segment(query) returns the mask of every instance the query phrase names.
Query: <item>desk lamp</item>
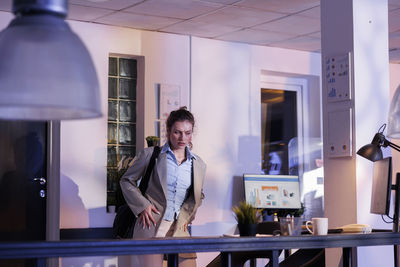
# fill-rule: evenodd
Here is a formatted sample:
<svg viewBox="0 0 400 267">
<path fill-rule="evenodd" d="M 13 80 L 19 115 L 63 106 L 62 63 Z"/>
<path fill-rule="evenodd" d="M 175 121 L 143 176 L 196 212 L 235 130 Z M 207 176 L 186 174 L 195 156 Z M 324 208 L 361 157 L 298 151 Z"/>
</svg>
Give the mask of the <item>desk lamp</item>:
<svg viewBox="0 0 400 267">
<path fill-rule="evenodd" d="M 400 147 L 392 143 L 386 139 L 383 132 L 386 127 L 386 123 L 380 127 L 380 128 L 374 137 L 371 143 L 364 146 L 360 148 L 357 152 L 357 154 L 369 160 L 374 162 L 382 159 L 383 157 L 381 147 L 385 147 L 389 146 L 397 151 L 400 151 Z M 400 173 L 397 173 L 396 178 L 396 183 L 391 185 L 391 190 L 395 191 L 395 204 L 393 218 L 393 232 L 399 232 L 399 217 L 400 209 L 399 211 L 400 205 L 399 199 L 400 193 Z M 399 267 L 399 262 L 398 245 L 394 245 L 394 266 Z"/>
<path fill-rule="evenodd" d="M 357 152 L 357 154 L 369 160 L 374 162 L 382 159 L 383 157 L 381 147 L 390 147 L 395 150 L 400 152 L 400 146 L 393 143 L 386 139 L 383 133 L 386 127 L 386 124 L 383 124 L 375 135 L 371 143 L 364 146 L 360 148 Z M 399 212 L 400 204 L 399 200 L 400 192 L 400 173 L 397 173 L 396 178 L 396 184 L 391 185 L 391 189 L 395 191 L 395 203 L 393 219 L 393 232 L 399 232 L 399 216 L 400 210 Z"/>
<path fill-rule="evenodd" d="M 357 152 L 357 154 L 365 158 L 374 162 L 383 158 L 381 147 L 390 147 L 395 150 L 400 152 L 400 146 L 397 145 L 387 140 L 383 133 L 386 127 L 386 123 L 379 128 L 378 133 L 376 133 L 371 143 L 364 146 L 360 148 Z M 388 137 L 395 138 L 400 138 L 400 86 L 398 86 L 392 99 L 389 112 L 388 129 Z M 399 232 L 400 196 L 400 173 L 396 173 L 396 183 L 393 185 L 391 185 L 391 189 L 395 191 L 395 203 L 393 219 L 393 232 Z M 399 246 L 394 244 L 394 266 L 399 267 Z"/>
<path fill-rule="evenodd" d="M 67 16 L 68 0 L 13 0 L 12 10 L 15 16 L 6 29 L 0 32 L 0 118 L 12 120 L 36 120 L 40 121 L 89 118 L 101 117 L 99 86 L 95 68 L 88 51 L 77 35 L 73 33 L 64 18 Z"/>
<path fill-rule="evenodd" d="M 383 124 L 375 135 L 373 139 L 370 144 L 368 144 L 360 148 L 357 152 L 357 154 L 369 160 L 375 162 L 373 161 L 381 160 L 383 157 L 381 147 L 388 147 L 388 146 L 400 152 L 400 146 L 397 145 L 391 142 L 386 139 L 383 133 L 386 127 L 386 124 Z"/>
</svg>

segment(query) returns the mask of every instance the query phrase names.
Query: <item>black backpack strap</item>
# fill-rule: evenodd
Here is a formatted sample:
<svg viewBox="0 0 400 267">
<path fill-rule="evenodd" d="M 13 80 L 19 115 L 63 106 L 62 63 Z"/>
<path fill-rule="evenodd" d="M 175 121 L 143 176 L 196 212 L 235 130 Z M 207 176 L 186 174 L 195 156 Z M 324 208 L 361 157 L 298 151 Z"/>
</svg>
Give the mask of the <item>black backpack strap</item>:
<svg viewBox="0 0 400 267">
<path fill-rule="evenodd" d="M 154 167 L 156 158 L 157 158 L 160 153 L 161 149 L 159 146 L 155 146 L 153 152 L 146 170 L 145 174 L 140 183 L 139 188 L 143 195 L 144 195 L 147 189 L 150 177 L 151 174 Z"/>
</svg>

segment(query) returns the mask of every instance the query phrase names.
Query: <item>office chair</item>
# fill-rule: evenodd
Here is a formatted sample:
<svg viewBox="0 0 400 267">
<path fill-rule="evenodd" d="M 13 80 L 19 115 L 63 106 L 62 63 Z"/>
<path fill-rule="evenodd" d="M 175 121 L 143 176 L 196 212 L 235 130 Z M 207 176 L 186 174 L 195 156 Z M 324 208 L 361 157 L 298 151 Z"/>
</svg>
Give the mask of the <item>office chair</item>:
<svg viewBox="0 0 400 267">
<path fill-rule="evenodd" d="M 283 260 L 279 265 L 279 267 L 325 267 L 325 249 L 300 249 L 288 257 Z"/>
<path fill-rule="evenodd" d="M 246 261 L 251 260 L 250 266 L 255 266 L 255 259 L 260 258 L 267 258 L 272 259 L 272 251 L 242 251 L 244 252 L 238 251 L 240 252 L 232 252 L 232 267 L 242 267 Z M 267 222 L 262 222 L 257 225 L 257 234 L 266 234 L 275 235 L 280 233 L 280 223 L 273 221 L 265 221 Z M 219 255 L 211 261 L 206 267 L 219 267 L 221 262 L 221 255 Z M 281 251 L 278 252 L 281 253 Z"/>
</svg>

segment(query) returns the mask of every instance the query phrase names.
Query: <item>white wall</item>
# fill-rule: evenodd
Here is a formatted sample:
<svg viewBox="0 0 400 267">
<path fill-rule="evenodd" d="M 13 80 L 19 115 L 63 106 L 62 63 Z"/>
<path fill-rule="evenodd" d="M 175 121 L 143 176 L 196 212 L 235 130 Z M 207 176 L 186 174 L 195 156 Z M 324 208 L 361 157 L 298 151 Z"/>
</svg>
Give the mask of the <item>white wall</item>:
<svg viewBox="0 0 400 267">
<path fill-rule="evenodd" d="M 114 214 L 106 213 L 106 202 L 107 122 L 108 72 L 108 54 L 139 55 L 145 56 L 145 136 L 154 134 L 155 105 L 154 94 L 155 83 L 163 83 L 179 85 L 182 89 L 181 98 L 182 105 L 188 105 L 189 71 L 189 37 L 148 32 L 116 27 L 112 27 L 94 24 L 75 22 L 70 22 L 71 27 L 80 37 L 86 45 L 91 54 L 98 74 L 100 85 L 103 117 L 98 119 L 75 121 L 62 121 L 61 126 L 61 217 L 60 228 L 109 227 L 112 223 Z"/>
<path fill-rule="evenodd" d="M 156 119 L 155 98 L 155 84 L 161 84 L 176 85 L 180 87 L 181 93 L 180 98 L 181 106 L 189 106 L 190 72 L 190 37 L 182 35 L 167 34 L 143 31 L 141 36 L 142 50 L 142 54 L 145 58 L 145 136 L 151 135 L 155 135 L 154 123 Z"/>
<path fill-rule="evenodd" d="M 75 121 L 62 121 L 61 126 L 61 228 L 111 227 L 114 214 L 106 214 L 106 169 L 108 71 L 108 57 L 110 53 L 145 56 L 145 136 L 154 134 L 155 108 L 154 87 L 157 82 L 181 86 L 181 105 L 190 105 L 197 120 L 197 126 L 195 130 L 194 149 L 208 164 L 208 169 L 205 186 L 206 198 L 196 217 L 193 228 L 194 235 L 220 235 L 236 224 L 232 216 L 231 207 L 241 196 L 240 178 L 244 172 L 260 172 L 261 151 L 260 146 L 260 86 L 261 76 L 288 75 L 308 80 L 320 76 L 320 58 L 319 54 L 225 42 L 169 34 L 155 33 L 88 23 L 69 21 L 70 26 L 80 37 L 86 45 L 94 61 L 100 83 L 103 117 L 98 119 Z M 63 259 L 62 266 L 83 266 L 87 264 L 106 266 L 115 264 L 113 257 Z M 199 266 L 204 266 L 212 256 L 199 253 Z M 8 13 L 0 13 L 0 22 L 8 23 L 12 16 Z M 313 118 L 317 130 L 312 130 L 316 136 L 319 132 L 320 123 L 317 117 Z M 317 81 L 315 90 L 320 89 Z M 192 87 L 190 100 L 190 86 Z"/>
<path fill-rule="evenodd" d="M 106 177 L 107 151 L 107 108 L 108 86 L 108 58 L 110 53 L 114 53 L 130 55 L 141 55 L 141 31 L 79 22 L 68 22 L 72 29 L 83 40 L 91 55 L 99 78 L 101 102 L 103 117 L 97 119 L 61 122 L 61 154 L 60 209 L 60 228 L 109 227 L 112 223 L 115 214 L 106 213 L 107 181 Z M 79 258 L 63 258 L 61 262 L 62 267 L 77 266 L 115 266 L 117 257 L 81 257 Z"/>
<path fill-rule="evenodd" d="M 72 29 L 82 40 L 88 48 L 94 62 L 99 80 L 102 111 L 103 117 L 97 119 L 61 122 L 61 205 L 60 210 L 61 214 L 60 223 L 61 228 L 105 227 L 112 225 L 113 214 L 106 214 L 106 174 L 107 152 L 107 108 L 108 86 L 108 58 L 110 53 L 115 53 L 131 55 L 141 55 L 141 31 L 79 22 L 69 22 Z"/>
<path fill-rule="evenodd" d="M 354 140 L 357 149 L 370 142 L 380 126 L 388 122 L 389 100 L 390 102 L 388 39 L 388 6 L 387 1 L 381 1 L 377 2 L 373 0 L 353 0 L 354 26 L 354 58 L 355 116 L 355 126 L 356 136 Z M 357 209 L 357 222 L 370 224 L 373 228 L 379 228 L 392 229 L 392 225 L 383 222 L 381 216 L 370 213 L 370 206 L 372 187 L 372 163 L 364 158 L 356 157 Z M 380 247 L 363 247 L 358 249 L 358 262 L 359 266 L 393 266 L 393 246 L 382 246 Z M 385 149 L 384 156 L 390 156 L 390 149 Z M 366 18 L 367 16 L 369 20 L 367 23 Z"/>
<path fill-rule="evenodd" d="M 316 54 L 283 49 L 262 47 L 197 38 L 192 38 L 192 110 L 197 120 L 198 130 L 194 140 L 194 149 L 207 163 L 207 175 L 204 187 L 205 198 L 203 206 L 199 208 L 192 230 L 194 235 L 221 235 L 234 227 L 236 223 L 232 215 L 231 208 L 243 195 L 241 184 L 241 178 L 244 172 L 260 173 L 261 151 L 261 117 L 260 84 L 262 73 L 273 73 L 281 75 L 301 77 L 313 76 L 320 76 L 320 55 Z M 199 253 L 198 258 L 199 266 L 205 266 L 217 253 Z M 320 128 L 319 118 L 312 118 L 318 130 Z"/>
<path fill-rule="evenodd" d="M 400 86 L 400 64 L 390 64 L 389 68 L 390 82 L 390 98 L 392 98 L 397 87 Z M 393 151 L 392 155 L 393 167 L 393 172 L 392 176 L 394 180 L 397 172 L 400 172 L 400 155 L 397 151 Z M 392 139 L 391 141 L 396 144 L 400 145 L 400 140 L 396 139 Z M 392 200 L 392 203 L 394 203 L 394 200 Z"/>
<path fill-rule="evenodd" d="M 163 83 L 179 85 L 182 91 L 181 100 L 182 105 L 188 105 L 189 73 L 189 37 L 141 31 L 130 29 L 78 22 L 68 22 L 74 32 L 79 35 L 87 47 L 94 61 L 100 83 L 101 99 L 103 117 L 98 119 L 75 121 L 62 121 L 61 126 L 61 181 L 60 228 L 110 227 L 115 214 L 106 213 L 106 204 L 107 122 L 108 72 L 108 54 L 137 55 L 145 55 L 145 123 L 144 136 L 154 135 L 155 104 L 154 93 L 155 83 Z M 70 258 L 63 259 L 62 266 L 82 266 L 89 263 L 98 264 L 106 266 L 116 264 L 112 257 Z"/>
<path fill-rule="evenodd" d="M 190 67 L 190 37 L 131 30 L 75 22 L 71 24 L 87 45 L 95 61 L 100 80 L 103 111 L 106 115 L 107 79 L 108 53 L 145 56 L 145 135 L 154 134 L 155 107 L 154 90 L 156 83 L 176 84 L 181 87 L 181 103 L 189 106 L 189 97 L 190 77 L 192 81 L 192 110 L 197 120 L 194 142 L 194 149 L 208 164 L 208 169 L 205 187 L 206 198 L 196 218 L 193 228 L 194 235 L 220 235 L 235 225 L 231 212 L 232 203 L 240 197 L 241 191 L 239 185 L 243 172 L 258 172 L 260 168 L 260 83 L 262 71 L 275 71 L 289 75 L 305 76 L 309 75 L 320 76 L 319 55 L 282 49 L 267 48 L 196 38 L 192 39 L 192 63 Z M 105 213 L 106 193 L 106 156 L 107 128 L 106 117 L 94 120 L 67 122 L 62 122 L 61 170 L 62 174 L 61 203 L 61 227 L 101 227 L 110 226 L 113 216 Z M 199 254 L 199 266 L 204 266 L 212 256 Z M 191 67 L 193 76 L 188 75 Z M 316 121 L 317 129 L 321 122 Z M 248 166 L 248 162 L 256 163 Z M 97 40 L 95 44 L 90 40 Z"/>
<path fill-rule="evenodd" d="M 194 38 L 190 48 L 190 37 L 184 36 L 155 33 L 123 28 L 71 21 L 70 25 L 87 46 L 94 61 L 100 83 L 103 117 L 98 119 L 66 122 L 62 122 L 61 137 L 61 228 L 107 227 L 111 225 L 113 216 L 105 212 L 106 196 L 107 93 L 108 79 L 108 53 L 145 56 L 146 91 L 145 96 L 145 136 L 154 134 L 153 122 L 155 117 L 154 102 L 154 83 L 163 83 L 180 85 L 182 89 L 181 101 L 185 106 L 192 102 L 192 110 L 197 120 L 197 127 L 194 140 L 194 150 L 209 164 L 204 191 L 206 198 L 196 217 L 193 228 L 194 235 L 220 235 L 235 225 L 231 210 L 232 204 L 240 198 L 240 178 L 243 172 L 258 172 L 261 155 L 259 147 L 260 133 L 260 82 L 263 71 L 272 74 L 300 77 L 307 79 L 320 76 L 321 55 L 311 53 Z M 391 95 L 400 82 L 400 65 L 390 65 Z M 87 258 L 83 261 L 71 261 L 66 265 L 82 266 L 87 262 L 103 264 L 107 266 L 112 259 Z M 7 12 L 0 12 L 0 27 L 5 28 L 13 16 Z M 199 266 L 204 266 L 213 255 L 205 255 L 199 253 Z M 394 165 L 394 172 L 399 171 L 400 153 L 393 153 Z M 309 135 L 317 136 L 320 132 L 316 126 Z M 314 116 L 310 122 L 319 125 L 318 116 Z M 192 85 L 191 98 L 188 90 Z M 246 165 L 250 162 L 258 164 Z M 318 89 L 319 83 L 314 87 Z"/>
<path fill-rule="evenodd" d="M 324 132 L 325 200 L 326 215 L 329 219 L 329 227 L 338 227 L 351 223 L 366 223 L 375 228 L 383 228 L 380 217 L 369 213 L 371 191 L 372 165 L 368 160 L 356 155 L 356 151 L 362 146 L 370 142 L 373 136 L 381 125 L 387 122 L 388 103 L 389 99 L 388 42 L 388 14 L 387 1 L 359 0 L 339 0 L 335 1 L 321 0 L 321 18 L 323 69 L 325 70 L 325 58 L 350 53 L 351 63 L 351 82 L 349 86 L 352 97 L 348 100 L 332 102 L 328 100 L 328 88 L 323 70 L 323 104 Z M 336 128 L 340 125 L 337 120 L 332 120 L 328 123 L 328 113 L 336 110 L 351 110 L 350 137 L 344 137 L 351 142 L 352 152 L 350 156 L 340 157 L 330 157 L 330 144 L 336 137 L 345 136 L 343 128 Z M 385 247 L 358 248 L 358 265 L 363 266 L 391 266 L 393 251 Z M 342 250 L 336 249 L 329 249 L 327 255 L 327 266 L 338 266 Z M 339 129 L 333 131 L 327 129 Z M 337 16 L 340 12 L 341 16 Z"/>
</svg>

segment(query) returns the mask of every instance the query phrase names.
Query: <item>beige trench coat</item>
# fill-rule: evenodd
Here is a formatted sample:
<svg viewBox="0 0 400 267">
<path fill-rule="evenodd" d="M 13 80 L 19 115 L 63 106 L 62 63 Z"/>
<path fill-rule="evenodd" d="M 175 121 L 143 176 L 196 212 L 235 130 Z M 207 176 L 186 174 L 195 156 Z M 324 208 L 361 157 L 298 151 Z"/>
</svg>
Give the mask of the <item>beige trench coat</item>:
<svg viewBox="0 0 400 267">
<path fill-rule="evenodd" d="M 139 220 L 136 220 L 136 224 L 134 229 L 133 238 L 149 238 L 154 237 L 164 215 L 167 202 L 166 200 L 167 188 L 167 153 L 161 153 L 156 160 L 155 165 L 144 197 L 138 187 L 138 181 L 145 174 L 146 168 L 149 163 L 154 147 L 143 149 L 136 157 L 133 164 L 122 177 L 120 183 L 124 196 L 133 213 L 137 216 L 152 203 L 161 214 L 152 213 L 156 221 L 156 226 L 149 229 L 143 229 L 142 225 L 138 225 Z M 193 221 L 196 212 L 204 197 L 203 190 L 203 185 L 206 168 L 206 164 L 201 160 L 199 156 L 195 155 L 197 157 L 193 159 L 193 171 L 194 177 L 193 188 L 183 203 L 178 217 L 175 231 L 172 236 L 181 237 L 191 236 L 188 232 L 183 230 L 185 224 L 189 224 Z"/>
</svg>

